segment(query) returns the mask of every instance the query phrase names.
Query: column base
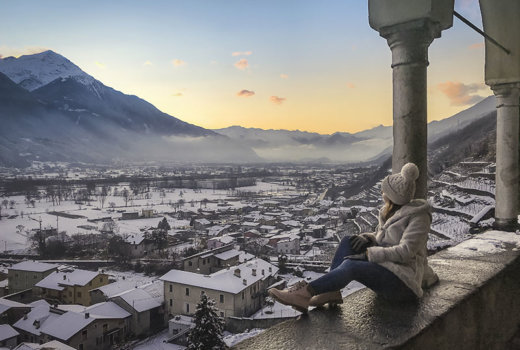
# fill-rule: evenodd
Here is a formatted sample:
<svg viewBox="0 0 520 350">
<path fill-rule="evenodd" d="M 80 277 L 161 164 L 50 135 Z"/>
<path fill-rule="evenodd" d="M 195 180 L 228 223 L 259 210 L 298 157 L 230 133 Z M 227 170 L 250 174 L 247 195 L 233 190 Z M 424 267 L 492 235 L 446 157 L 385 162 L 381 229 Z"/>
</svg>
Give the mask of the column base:
<svg viewBox="0 0 520 350">
<path fill-rule="evenodd" d="M 495 222 L 493 224 L 493 228 L 499 230 L 504 231 L 513 232 L 520 228 L 519 224 L 518 223 L 518 219 L 507 219 L 495 218 Z"/>
</svg>

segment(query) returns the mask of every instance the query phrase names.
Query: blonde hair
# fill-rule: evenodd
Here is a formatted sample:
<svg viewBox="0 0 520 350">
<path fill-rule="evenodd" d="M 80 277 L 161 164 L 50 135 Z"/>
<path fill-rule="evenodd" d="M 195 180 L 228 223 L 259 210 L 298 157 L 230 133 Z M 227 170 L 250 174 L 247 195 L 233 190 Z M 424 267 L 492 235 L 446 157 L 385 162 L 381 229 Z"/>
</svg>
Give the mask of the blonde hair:
<svg viewBox="0 0 520 350">
<path fill-rule="evenodd" d="M 386 221 L 391 217 L 392 217 L 395 212 L 403 206 L 393 203 L 385 194 L 383 197 L 385 203 L 382 210 L 383 218 L 383 220 Z"/>
</svg>

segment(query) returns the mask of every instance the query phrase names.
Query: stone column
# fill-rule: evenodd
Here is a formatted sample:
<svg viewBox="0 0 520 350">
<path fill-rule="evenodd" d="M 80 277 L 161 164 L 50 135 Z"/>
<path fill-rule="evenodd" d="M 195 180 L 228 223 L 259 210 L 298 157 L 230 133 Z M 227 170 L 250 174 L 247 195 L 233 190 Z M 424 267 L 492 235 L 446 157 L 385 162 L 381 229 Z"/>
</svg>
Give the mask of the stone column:
<svg viewBox="0 0 520 350">
<path fill-rule="evenodd" d="M 421 172 L 416 184 L 416 198 L 427 198 L 427 83 L 428 47 L 435 38 L 440 36 L 441 31 L 436 23 L 428 19 L 420 19 L 388 27 L 381 28 L 380 33 L 387 41 L 392 53 L 393 85 L 393 152 L 392 167 L 393 173 L 399 172 L 403 165 L 409 162 L 415 163 Z"/>
<path fill-rule="evenodd" d="M 500 229 L 509 231 L 514 230 L 518 227 L 518 197 L 519 185 L 518 181 L 519 173 L 519 130 L 520 106 L 520 83 L 514 84 L 503 84 L 491 86 L 497 99 L 497 129 L 496 152 L 496 195 L 495 218 L 495 226 Z"/>
</svg>

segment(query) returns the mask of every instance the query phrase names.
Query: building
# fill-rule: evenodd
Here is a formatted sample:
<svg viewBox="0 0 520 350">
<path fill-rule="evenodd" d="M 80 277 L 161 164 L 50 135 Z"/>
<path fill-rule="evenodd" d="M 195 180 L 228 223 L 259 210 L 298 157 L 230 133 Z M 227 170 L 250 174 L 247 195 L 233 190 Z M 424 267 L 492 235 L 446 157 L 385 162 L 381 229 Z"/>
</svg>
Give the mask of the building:
<svg viewBox="0 0 520 350">
<path fill-rule="evenodd" d="M 75 350 L 75 349 L 63 343 L 56 340 L 55 340 L 41 344 L 24 342 L 17 346 L 14 350 L 40 350 L 44 349 L 63 350 Z"/>
<path fill-rule="evenodd" d="M 125 339 L 130 319 L 130 314 L 112 302 L 101 303 L 84 308 L 82 312 L 64 311 L 53 307 L 43 300 L 39 300 L 31 304 L 32 310 L 19 319 L 13 326 L 20 332 L 22 340 L 34 343 L 43 343 L 47 341 L 57 340 L 77 349 L 108 349 Z"/>
<path fill-rule="evenodd" d="M 183 260 L 183 270 L 203 274 L 208 274 L 213 273 L 229 266 L 233 266 L 239 263 L 240 251 L 233 249 L 233 243 L 213 249 L 205 251 L 188 257 Z"/>
<path fill-rule="evenodd" d="M 300 239 L 296 237 L 287 237 L 279 240 L 276 244 L 276 249 L 277 253 L 282 254 L 293 254 L 295 255 L 300 254 Z"/>
<path fill-rule="evenodd" d="M 20 338 L 22 342 L 39 343 L 43 338 L 41 332 L 41 327 L 45 322 L 49 322 L 63 314 L 59 312 L 51 312 L 50 304 L 44 300 L 38 300 L 28 305 L 31 307 L 30 311 L 26 313 L 13 324 L 13 326 L 20 334 Z"/>
<path fill-rule="evenodd" d="M 0 347 L 12 349 L 13 348 L 18 345 L 18 338 L 19 334 L 14 328 L 9 325 L 5 324 L 1 324 L 3 325 L 0 325 Z"/>
<path fill-rule="evenodd" d="M 128 332 L 137 337 L 145 336 L 150 334 L 157 330 L 161 329 L 165 326 L 164 299 L 164 289 L 162 281 L 156 281 L 146 285 L 124 291 L 111 297 L 110 300 L 128 312 L 131 316 Z"/>
<path fill-rule="evenodd" d="M 96 349 L 111 349 L 114 345 L 124 341 L 126 328 L 125 321 L 130 315 L 124 310 L 113 303 L 96 311 L 98 314 L 92 316 L 89 312 L 81 313 L 70 311 L 64 313 L 52 320 L 41 325 L 42 341 L 46 341 L 57 340 L 79 350 Z"/>
<path fill-rule="evenodd" d="M 139 219 L 139 213 L 137 212 L 123 212 L 122 215 L 121 220 L 130 220 Z"/>
<path fill-rule="evenodd" d="M 100 287 L 104 285 L 108 284 L 108 275 L 102 273 L 79 269 L 68 269 L 54 272 L 46 277 L 35 285 L 43 298 L 51 302 L 55 302 L 67 304 L 78 304 L 86 306 L 91 305 L 90 290 Z"/>
<path fill-rule="evenodd" d="M 10 267 L 8 270 L 8 279 L 9 293 L 11 294 L 33 288 L 34 285 L 39 282 L 52 273 L 57 270 L 58 266 L 59 265 L 43 263 L 35 261 L 24 261 Z"/>
<path fill-rule="evenodd" d="M 151 251 L 157 249 L 157 245 L 155 242 L 148 238 L 146 234 L 142 232 L 138 232 L 125 235 L 123 235 L 123 239 L 124 251 L 132 258 L 140 258 L 145 256 Z"/>
<path fill-rule="evenodd" d="M 267 288 L 273 283 L 275 274 L 279 271 L 277 267 L 261 259 L 254 259 L 237 266 L 219 271 L 209 275 L 205 275 L 179 270 L 171 270 L 160 278 L 164 283 L 164 294 L 167 312 L 170 317 L 181 314 L 189 316 L 194 314 L 202 292 L 215 301 L 221 317 L 242 316 L 249 316 L 261 308 L 262 302 Z"/>
<path fill-rule="evenodd" d="M 218 248 L 235 242 L 235 238 L 229 235 L 225 235 L 223 236 L 215 237 L 208 240 L 207 243 L 207 248 L 211 250 L 212 249 Z"/>
<path fill-rule="evenodd" d="M 195 327 L 193 320 L 193 318 L 186 316 L 181 315 L 177 315 L 168 321 L 168 332 L 169 338 L 167 341 L 170 343 L 186 346 L 188 345 L 188 336 L 191 329 Z"/>
<path fill-rule="evenodd" d="M 13 324 L 17 320 L 24 314 L 31 310 L 31 306 L 18 302 L 4 298 L 0 298 L 0 324 Z"/>
</svg>

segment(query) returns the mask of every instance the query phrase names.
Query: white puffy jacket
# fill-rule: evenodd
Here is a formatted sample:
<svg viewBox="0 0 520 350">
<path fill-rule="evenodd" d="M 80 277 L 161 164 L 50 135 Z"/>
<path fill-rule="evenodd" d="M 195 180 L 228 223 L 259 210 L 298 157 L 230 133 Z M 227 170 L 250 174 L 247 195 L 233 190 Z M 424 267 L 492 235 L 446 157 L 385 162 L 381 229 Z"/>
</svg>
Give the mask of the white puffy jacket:
<svg viewBox="0 0 520 350">
<path fill-rule="evenodd" d="M 379 264 L 392 272 L 398 277 L 420 298 L 423 294 L 422 288 L 427 288 L 438 281 L 438 277 L 428 264 L 427 257 L 427 249 L 426 245 L 431 223 L 431 208 L 427 201 L 422 199 L 414 199 L 399 209 L 385 222 L 382 217 L 382 209 L 379 214 L 379 224 L 375 233 L 362 234 L 377 245 L 367 248 L 367 256 L 369 261 Z"/>
</svg>

